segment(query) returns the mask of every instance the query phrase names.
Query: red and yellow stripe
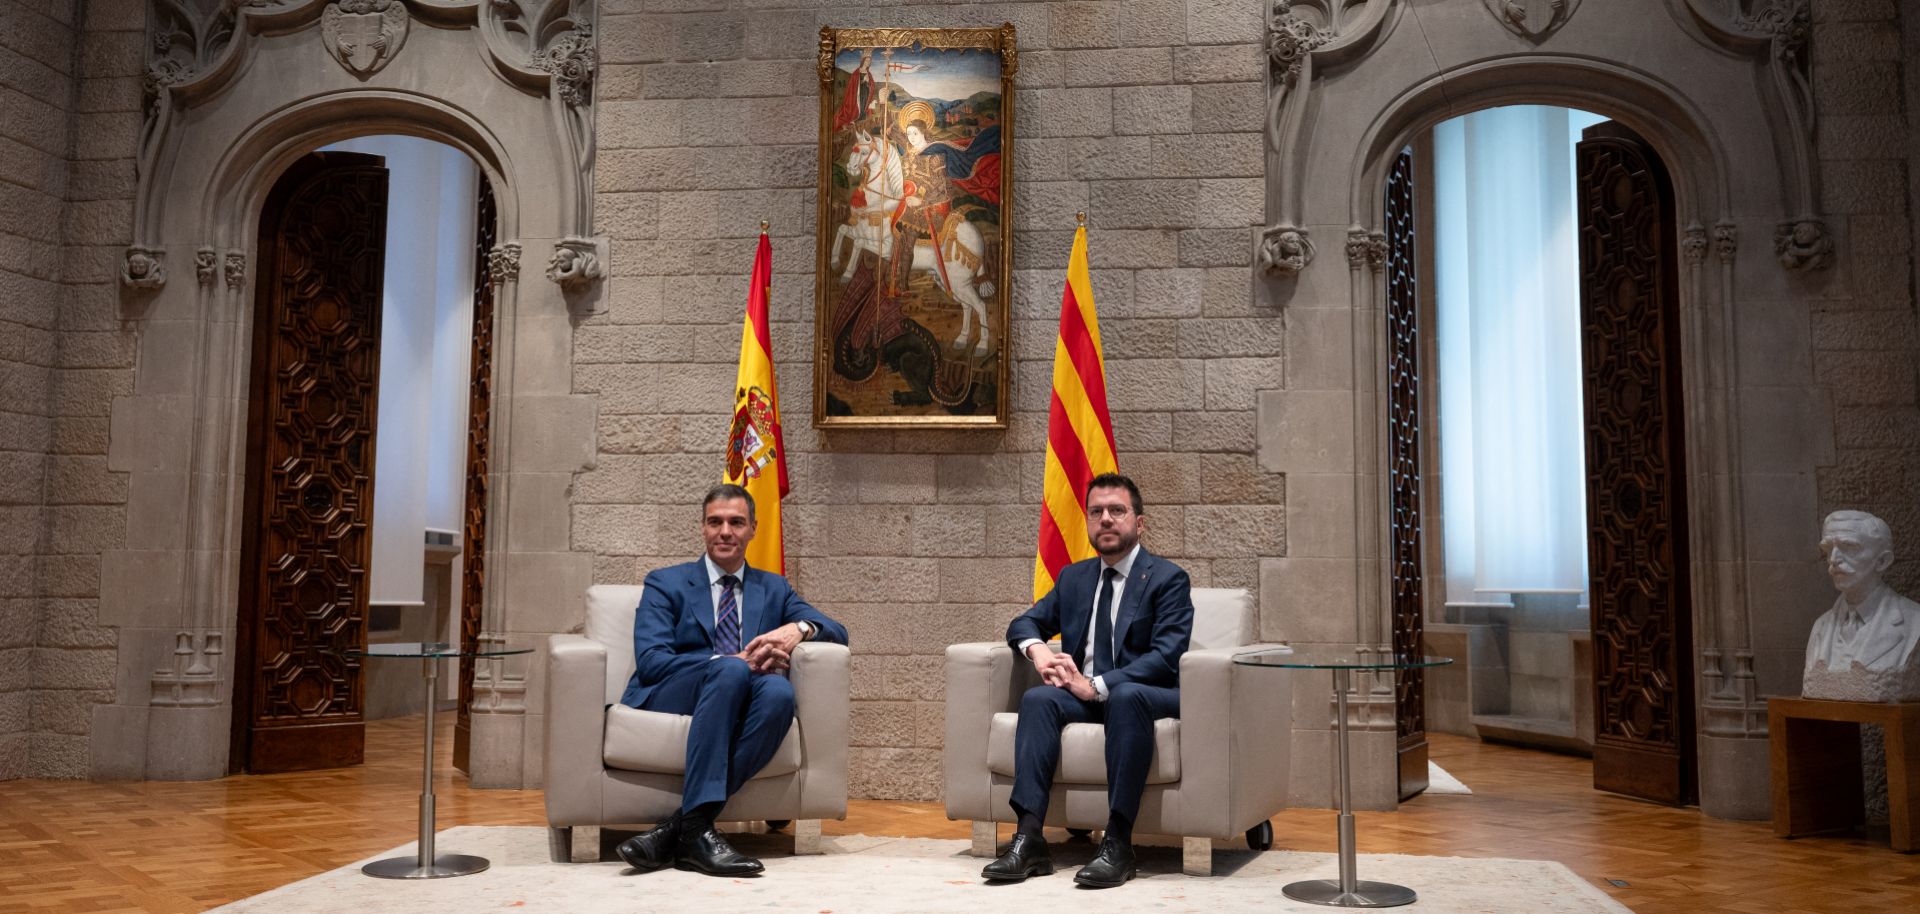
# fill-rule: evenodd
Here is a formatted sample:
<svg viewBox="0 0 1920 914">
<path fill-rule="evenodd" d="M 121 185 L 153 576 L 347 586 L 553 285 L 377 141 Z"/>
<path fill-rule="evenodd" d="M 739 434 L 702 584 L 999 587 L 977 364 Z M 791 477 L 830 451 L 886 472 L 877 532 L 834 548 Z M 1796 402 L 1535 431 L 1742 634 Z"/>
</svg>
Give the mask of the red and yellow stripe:
<svg viewBox="0 0 1920 914">
<path fill-rule="evenodd" d="M 784 575 L 784 550 L 781 523 L 781 500 L 790 490 L 780 423 L 770 335 L 769 301 L 771 280 L 771 245 L 764 229 L 759 238 L 752 270 L 746 314 L 744 318 L 735 391 L 734 414 L 745 406 L 748 391 L 757 387 L 773 402 L 771 438 L 774 452 L 772 472 L 742 473 L 740 478 L 728 476 L 723 469 L 723 481 L 744 486 L 754 498 L 757 530 L 747 549 L 747 560 L 753 567 Z"/>
<path fill-rule="evenodd" d="M 1117 455 L 1107 401 L 1102 345 L 1088 270 L 1086 232 L 1084 226 L 1076 232 L 1071 251 L 1054 360 L 1038 546 L 1032 592 L 1036 601 L 1051 590 L 1062 567 L 1095 554 L 1088 540 L 1084 502 L 1086 485 L 1097 474 L 1117 471 Z"/>
</svg>

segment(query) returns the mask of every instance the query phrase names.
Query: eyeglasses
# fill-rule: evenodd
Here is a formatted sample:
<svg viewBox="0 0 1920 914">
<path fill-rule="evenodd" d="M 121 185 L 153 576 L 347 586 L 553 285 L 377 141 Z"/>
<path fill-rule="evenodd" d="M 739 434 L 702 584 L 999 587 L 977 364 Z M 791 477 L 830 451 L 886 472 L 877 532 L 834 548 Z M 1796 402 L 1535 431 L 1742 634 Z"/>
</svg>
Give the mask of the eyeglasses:
<svg viewBox="0 0 1920 914">
<path fill-rule="evenodd" d="M 1110 516 L 1116 520 L 1122 520 L 1130 515 L 1131 511 L 1129 506 L 1123 504 L 1119 505 L 1090 507 L 1087 511 L 1088 520 L 1097 521 L 1104 516 Z"/>
</svg>

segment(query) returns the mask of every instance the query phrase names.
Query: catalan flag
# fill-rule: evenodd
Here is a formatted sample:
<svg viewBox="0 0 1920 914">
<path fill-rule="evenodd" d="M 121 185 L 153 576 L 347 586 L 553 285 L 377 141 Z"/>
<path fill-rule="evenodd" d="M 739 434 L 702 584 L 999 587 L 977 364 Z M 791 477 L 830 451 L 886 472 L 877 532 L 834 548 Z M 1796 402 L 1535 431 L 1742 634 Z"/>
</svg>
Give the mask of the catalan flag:
<svg viewBox="0 0 1920 914">
<path fill-rule="evenodd" d="M 1117 471 L 1117 454 L 1107 402 L 1102 346 L 1089 276 L 1085 226 L 1077 230 L 1071 251 L 1054 359 L 1038 548 L 1033 579 L 1035 601 L 1053 589 L 1056 577 L 1066 565 L 1096 554 L 1088 539 L 1085 510 L 1085 489 L 1095 475 Z"/>
<path fill-rule="evenodd" d="M 755 255 L 742 334 L 731 426 L 727 446 L 724 482 L 742 485 L 753 496 L 758 529 L 747 550 L 747 560 L 753 567 L 784 575 L 784 553 L 781 526 L 781 500 L 789 490 L 773 365 L 769 321 L 769 295 L 771 280 L 771 246 L 763 225 Z"/>
</svg>

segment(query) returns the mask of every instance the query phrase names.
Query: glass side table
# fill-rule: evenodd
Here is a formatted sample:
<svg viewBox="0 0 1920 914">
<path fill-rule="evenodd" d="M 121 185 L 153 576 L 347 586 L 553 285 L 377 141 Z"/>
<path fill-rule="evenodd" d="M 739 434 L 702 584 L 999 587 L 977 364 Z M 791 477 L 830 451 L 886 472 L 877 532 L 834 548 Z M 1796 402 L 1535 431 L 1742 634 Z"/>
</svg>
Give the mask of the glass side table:
<svg viewBox="0 0 1920 914">
<path fill-rule="evenodd" d="M 1297 650 L 1277 649 L 1244 653 L 1233 657 L 1234 664 L 1285 669 L 1332 670 L 1337 700 L 1337 768 L 1339 880 L 1304 880 L 1283 886 L 1283 894 L 1295 900 L 1315 904 L 1344 907 L 1392 907 L 1413 903 L 1418 896 L 1412 889 L 1394 884 L 1358 880 L 1356 874 L 1356 846 L 1351 801 L 1347 697 L 1353 671 L 1395 671 L 1452 664 L 1451 658 L 1347 650 L 1302 648 Z"/>
<path fill-rule="evenodd" d="M 468 651 L 447 643 L 396 642 L 369 645 L 364 648 L 346 649 L 339 652 L 342 656 L 372 660 L 417 660 L 421 662 L 426 693 L 422 790 L 419 805 L 419 835 L 416 855 L 382 859 L 365 865 L 361 870 L 369 876 L 398 879 L 428 879 L 468 875 L 484 871 L 491 863 L 483 857 L 461 854 L 435 855 L 435 796 L 433 786 L 434 724 L 439 661 L 445 658 L 496 657 L 532 653 L 532 648 L 488 648 Z"/>
</svg>

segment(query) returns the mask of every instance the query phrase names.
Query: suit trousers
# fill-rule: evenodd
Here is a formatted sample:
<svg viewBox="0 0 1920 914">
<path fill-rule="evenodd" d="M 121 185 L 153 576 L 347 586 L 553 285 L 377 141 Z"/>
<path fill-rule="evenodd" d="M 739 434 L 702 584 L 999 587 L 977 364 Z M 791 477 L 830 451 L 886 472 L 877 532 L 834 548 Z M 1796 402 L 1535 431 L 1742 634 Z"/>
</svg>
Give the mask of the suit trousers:
<svg viewBox="0 0 1920 914">
<path fill-rule="evenodd" d="M 683 781 L 682 812 L 690 812 L 701 805 L 725 801 L 771 760 L 789 730 L 794 717 L 795 701 L 792 684 L 784 675 L 753 673 L 745 661 L 736 657 L 718 657 L 703 664 L 694 665 L 658 684 L 642 703 L 642 710 L 691 716 Z"/>
<path fill-rule="evenodd" d="M 1179 718 L 1179 688 L 1125 683 L 1111 689 L 1106 702 L 1082 701 L 1063 688 L 1044 684 L 1029 689 L 1022 697 L 1015 735 L 1015 780 L 1009 802 L 1017 815 L 1024 810 L 1045 821 L 1053 780 L 1059 764 L 1063 729 L 1069 723 L 1105 723 L 1104 747 L 1110 812 L 1130 822 L 1135 821 L 1154 754 L 1154 722 L 1161 718 Z"/>
</svg>

